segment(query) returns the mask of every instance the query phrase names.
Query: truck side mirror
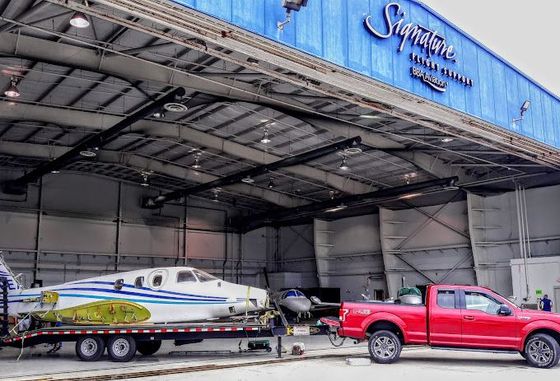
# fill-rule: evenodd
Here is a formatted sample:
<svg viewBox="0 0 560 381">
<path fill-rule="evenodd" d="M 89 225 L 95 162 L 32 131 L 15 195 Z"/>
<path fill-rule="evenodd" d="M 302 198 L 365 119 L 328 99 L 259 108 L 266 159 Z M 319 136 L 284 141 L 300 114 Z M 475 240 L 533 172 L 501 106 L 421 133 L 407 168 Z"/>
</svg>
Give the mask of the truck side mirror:
<svg viewBox="0 0 560 381">
<path fill-rule="evenodd" d="M 498 311 L 498 315 L 504 316 L 508 316 L 512 315 L 512 310 L 507 305 L 503 304 L 499 307 Z"/>
</svg>

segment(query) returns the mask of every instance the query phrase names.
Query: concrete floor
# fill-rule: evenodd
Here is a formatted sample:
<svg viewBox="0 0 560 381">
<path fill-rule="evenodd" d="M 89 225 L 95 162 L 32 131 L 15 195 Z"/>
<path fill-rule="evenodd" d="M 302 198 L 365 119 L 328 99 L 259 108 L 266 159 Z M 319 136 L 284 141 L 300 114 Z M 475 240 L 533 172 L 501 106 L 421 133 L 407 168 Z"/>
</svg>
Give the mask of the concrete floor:
<svg viewBox="0 0 560 381">
<path fill-rule="evenodd" d="M 333 348 L 326 337 L 285 338 L 285 347 L 290 348 L 293 341 L 303 341 L 306 346 L 306 357 L 316 357 L 302 361 L 292 361 L 302 359 L 285 353 L 284 358 L 290 362 L 268 364 L 275 356 L 269 353 L 238 353 L 238 340 L 212 340 L 182 347 L 165 344 L 157 355 L 145 357 L 137 356 L 132 362 L 123 364 L 108 362 L 106 356 L 100 361 L 91 363 L 79 361 L 75 356 L 73 343 L 65 343 L 63 349 L 55 355 L 46 355 L 46 348 L 41 346 L 24 350 L 21 360 L 16 361 L 19 351 L 11 348 L 0 351 L 1 380 L 36 380 L 48 378 L 52 380 L 115 374 L 121 375 L 130 372 L 145 372 L 164 371 L 178 374 L 150 375 L 135 380 L 255 380 L 282 380 L 316 379 L 320 376 L 324 380 L 362 380 L 373 376 L 377 379 L 407 379 L 456 381 L 482 379 L 515 381 L 539 378 L 552 379 L 560 377 L 560 367 L 550 370 L 540 370 L 528 367 L 519 355 L 439 351 L 422 348 L 405 348 L 398 364 L 388 365 L 371 364 L 364 366 L 350 366 L 346 364 L 346 358 L 367 358 L 367 348 L 364 344 L 356 345 L 350 342 L 339 348 Z M 185 372 L 185 367 L 199 367 L 236 366 L 232 368 L 206 371 Z M 179 353 L 184 350 L 197 351 L 220 350 L 222 354 L 210 356 L 206 353 Z M 237 366 L 255 362 L 268 362 L 253 366 Z M 246 348 L 246 339 L 242 345 Z"/>
</svg>

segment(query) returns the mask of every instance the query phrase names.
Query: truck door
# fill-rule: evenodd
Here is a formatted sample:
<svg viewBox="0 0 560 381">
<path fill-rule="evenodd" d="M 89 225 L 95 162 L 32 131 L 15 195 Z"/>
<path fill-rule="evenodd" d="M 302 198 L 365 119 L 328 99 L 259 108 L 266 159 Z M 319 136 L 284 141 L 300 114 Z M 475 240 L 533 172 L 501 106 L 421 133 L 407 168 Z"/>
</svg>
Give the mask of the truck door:
<svg viewBox="0 0 560 381">
<path fill-rule="evenodd" d="M 513 308 L 510 315 L 500 314 L 500 308 L 503 302 L 497 297 L 482 291 L 463 290 L 464 301 L 462 307 L 462 337 L 463 345 L 467 347 L 505 349 L 517 349 L 520 340 L 518 328 L 519 324 L 515 315 Z"/>
<path fill-rule="evenodd" d="M 461 326 L 462 316 L 460 306 L 459 289 L 438 289 L 436 297 L 430 299 L 429 314 L 429 343 L 433 346 L 461 346 Z"/>
</svg>

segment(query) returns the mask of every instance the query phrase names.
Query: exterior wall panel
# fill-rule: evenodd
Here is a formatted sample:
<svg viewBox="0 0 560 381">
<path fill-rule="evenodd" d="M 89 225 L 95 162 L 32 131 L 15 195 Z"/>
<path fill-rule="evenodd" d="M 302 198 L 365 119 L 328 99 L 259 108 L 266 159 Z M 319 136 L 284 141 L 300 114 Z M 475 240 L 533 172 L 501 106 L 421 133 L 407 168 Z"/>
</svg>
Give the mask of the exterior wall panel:
<svg viewBox="0 0 560 381">
<path fill-rule="evenodd" d="M 421 49 L 407 41 L 402 52 L 397 52 L 400 40 L 397 35 L 384 40 L 373 37 L 363 26 L 363 21 L 367 15 L 372 15 L 375 27 L 385 32 L 384 7 L 392 1 L 386 0 L 310 0 L 307 7 L 298 12 L 293 12 L 292 22 L 281 31 L 276 28 L 276 23 L 285 19 L 285 13 L 279 0 L 174 0 L 178 3 L 206 13 L 282 44 L 287 45 L 414 94 L 555 147 L 560 148 L 558 121 L 553 115 L 560 106 L 560 99 L 527 77 L 501 58 L 494 54 L 436 13 L 416 0 L 400 0 L 399 4 L 406 13 L 404 24 L 410 22 L 431 28 L 453 45 L 457 54 L 456 62 L 447 61 L 439 57 L 433 58 L 437 63 L 467 76 L 475 82 L 472 88 L 445 77 L 437 76 L 448 81 L 447 91 L 443 94 L 433 90 L 419 80 L 410 77 L 410 68 L 413 64 L 408 57 L 411 51 L 425 57 Z M 530 100 L 532 105 L 524 120 L 513 126 L 512 119 L 519 116 L 519 108 L 525 100 Z M 510 91 L 510 86 L 517 82 L 517 91 Z"/>
</svg>

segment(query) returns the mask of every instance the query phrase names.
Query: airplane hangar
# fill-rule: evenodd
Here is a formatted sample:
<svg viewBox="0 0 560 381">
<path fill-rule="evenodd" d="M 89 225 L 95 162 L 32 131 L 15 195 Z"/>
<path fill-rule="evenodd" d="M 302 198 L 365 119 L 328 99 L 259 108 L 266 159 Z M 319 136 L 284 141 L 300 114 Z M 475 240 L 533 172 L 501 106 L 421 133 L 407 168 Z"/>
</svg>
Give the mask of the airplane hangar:
<svg viewBox="0 0 560 381">
<path fill-rule="evenodd" d="M 327 301 L 394 299 L 402 286 L 417 287 L 423 292 L 428 284 L 464 284 L 485 286 L 536 309 L 545 293 L 560 307 L 560 202 L 560 99 L 419 1 L 289 0 L 0 0 L 0 248 L 3 259 L 28 287 L 41 287 L 122 272 L 159 267 L 192 266 L 229 282 L 260 288 L 312 290 Z M 79 371 L 81 362 L 67 360 Z M 30 354 L 23 363 L 35 361 Z"/>
</svg>

